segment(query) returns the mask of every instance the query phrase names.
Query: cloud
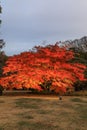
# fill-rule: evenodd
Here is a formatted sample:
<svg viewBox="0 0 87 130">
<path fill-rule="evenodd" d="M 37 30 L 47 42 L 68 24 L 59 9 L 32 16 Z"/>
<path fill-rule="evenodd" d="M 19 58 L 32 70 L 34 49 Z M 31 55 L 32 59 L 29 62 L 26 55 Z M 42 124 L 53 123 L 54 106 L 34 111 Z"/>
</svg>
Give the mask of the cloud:
<svg viewBox="0 0 87 130">
<path fill-rule="evenodd" d="M 46 40 L 52 43 L 53 42 L 55 42 L 59 40 L 64 40 L 78 37 L 82 37 L 82 36 L 87 34 L 87 28 L 86 30 L 87 22 L 87 16 L 86 18 L 87 12 L 87 1 L 85 0 L 60 0 L 15 0 L 9 0 L 7 1 L 2 1 L 3 12 L 2 17 L 3 22 L 2 25 L 2 35 L 6 42 L 6 46 L 5 50 L 9 48 L 12 49 L 11 44 L 14 44 L 14 50 L 22 50 L 21 45 L 26 49 L 28 48 L 26 47 L 31 47 L 36 44 L 44 40 Z M 19 44 L 18 48 L 16 48 L 18 44 Z"/>
</svg>

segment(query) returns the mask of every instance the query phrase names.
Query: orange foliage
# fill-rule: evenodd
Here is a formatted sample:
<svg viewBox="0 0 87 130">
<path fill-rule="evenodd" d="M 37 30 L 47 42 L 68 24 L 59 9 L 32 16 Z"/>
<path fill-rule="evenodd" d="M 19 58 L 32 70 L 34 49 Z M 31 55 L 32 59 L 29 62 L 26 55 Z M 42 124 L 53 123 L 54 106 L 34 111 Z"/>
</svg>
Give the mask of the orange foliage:
<svg viewBox="0 0 87 130">
<path fill-rule="evenodd" d="M 66 89 L 72 87 L 73 83 L 77 81 L 75 80 L 84 80 L 84 74 L 83 74 L 86 67 L 85 66 L 81 64 L 73 63 L 73 64 L 68 61 L 74 57 L 74 53 L 71 51 L 64 48 L 60 48 L 57 43 L 54 45 L 49 45 L 44 47 L 38 46 L 37 45 L 34 49 L 35 51 L 24 52 L 18 55 L 11 56 L 6 63 L 6 66 L 3 68 L 4 72 L 3 71 L 4 77 L 0 79 L 0 84 L 6 88 L 12 89 L 14 87 L 18 89 L 21 88 L 25 87 L 26 88 L 34 88 L 39 90 L 40 92 L 41 90 L 40 84 L 44 82 L 44 79 L 48 80 L 52 80 L 52 84 L 50 88 L 50 90 L 55 90 L 56 92 L 63 91 L 61 92 L 66 92 Z"/>
</svg>

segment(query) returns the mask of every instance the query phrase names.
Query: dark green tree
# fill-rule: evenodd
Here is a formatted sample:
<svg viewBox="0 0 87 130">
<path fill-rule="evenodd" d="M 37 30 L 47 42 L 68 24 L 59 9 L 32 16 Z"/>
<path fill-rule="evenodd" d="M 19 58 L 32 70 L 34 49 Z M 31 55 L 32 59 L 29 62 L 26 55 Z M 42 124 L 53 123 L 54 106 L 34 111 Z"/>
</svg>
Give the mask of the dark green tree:
<svg viewBox="0 0 87 130">
<path fill-rule="evenodd" d="M 75 48 L 71 48 L 71 50 L 73 50 L 75 54 L 74 60 L 73 58 L 70 62 L 75 63 L 81 63 L 87 66 L 87 52 L 83 51 L 80 49 L 76 50 Z M 75 91 L 86 90 L 87 90 L 87 81 L 80 81 L 78 80 L 74 85 Z M 87 70 L 86 68 L 84 75 L 85 73 L 85 78 L 87 78 Z"/>
<path fill-rule="evenodd" d="M 7 57 L 4 52 L 3 50 L 2 52 L 2 48 L 3 48 L 5 44 L 4 40 L 0 38 L 0 77 L 4 76 L 2 75 L 3 69 L 2 69 L 5 64 L 5 62 L 7 58 Z M 0 4 L 0 25 L 1 25 L 2 20 L 1 19 L 2 8 Z M 0 95 L 2 95 L 3 88 L 0 84 Z M 0 30 L 0 34 L 1 36 L 1 32 Z M 1 5 L 1 1 L 0 3 Z M 0 27 L 1 27 L 2 26 L 0 26 Z"/>
</svg>

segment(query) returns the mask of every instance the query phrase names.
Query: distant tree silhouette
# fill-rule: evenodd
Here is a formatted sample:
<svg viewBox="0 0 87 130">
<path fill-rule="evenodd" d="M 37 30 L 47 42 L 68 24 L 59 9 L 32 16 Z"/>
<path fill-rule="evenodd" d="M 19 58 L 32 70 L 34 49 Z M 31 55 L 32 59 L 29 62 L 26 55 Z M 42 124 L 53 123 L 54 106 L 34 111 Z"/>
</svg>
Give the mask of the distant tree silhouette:
<svg viewBox="0 0 87 130">
<path fill-rule="evenodd" d="M 2 11 L 1 5 L 0 6 L 0 15 Z M 0 20 L 0 25 L 1 23 L 1 18 Z"/>
<path fill-rule="evenodd" d="M 4 40 L 0 38 L 0 52 L 1 52 L 1 50 L 5 44 Z M 2 12 L 2 8 L 0 4 L 0 16 Z M 0 17 L 0 26 L 2 21 Z M 0 32 L 1 33 L 1 32 Z M 0 34 L 1 35 L 1 34 Z"/>
<path fill-rule="evenodd" d="M 0 78 L 3 76 L 2 74 L 3 73 L 3 70 L 2 69 L 5 64 L 5 62 L 7 58 L 7 56 L 5 55 L 4 51 L 2 51 L 2 48 L 4 47 L 5 43 L 4 40 L 0 38 Z M 3 87 L 0 85 L 0 95 L 2 95 Z M 2 8 L 1 5 L 0 5 L 0 16 L 1 16 L 1 13 L 2 13 Z M 1 20 L 1 17 L 0 17 L 0 25 L 1 25 L 2 20 Z M 1 31 L 0 31 L 0 35 L 1 35 Z M 1 4 L 1 1 L 0 1 L 0 4 Z M 0 27 L 2 27 L 0 26 Z"/>
</svg>

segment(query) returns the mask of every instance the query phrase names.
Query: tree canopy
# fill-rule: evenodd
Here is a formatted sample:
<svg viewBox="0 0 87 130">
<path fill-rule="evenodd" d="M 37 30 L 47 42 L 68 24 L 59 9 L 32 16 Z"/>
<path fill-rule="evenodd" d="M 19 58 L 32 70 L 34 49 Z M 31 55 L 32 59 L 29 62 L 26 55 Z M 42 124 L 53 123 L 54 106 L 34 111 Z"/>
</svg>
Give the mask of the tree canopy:
<svg viewBox="0 0 87 130">
<path fill-rule="evenodd" d="M 84 72 L 86 68 L 86 66 L 82 64 L 78 63 L 72 63 L 68 62 L 73 58 L 74 58 L 74 54 L 73 51 L 69 50 L 66 50 L 64 47 L 62 48 L 59 47 L 58 44 L 54 44 L 56 45 L 48 45 L 44 47 L 40 46 L 38 46 L 34 47 L 33 51 L 25 52 L 22 53 L 18 55 L 16 55 L 9 57 L 6 63 L 6 67 L 5 65 L 3 69 L 4 78 L 3 76 L 0 80 L 0 83 L 3 87 L 7 89 L 11 89 L 14 88 L 19 89 L 24 87 L 28 89 L 31 88 L 36 89 L 39 91 L 43 90 L 41 86 L 41 84 L 47 81 L 51 81 L 50 91 L 61 92 L 67 92 L 65 91 L 69 88 L 71 89 L 73 85 L 73 83 L 77 81 L 78 80 L 82 81 L 85 80 L 84 76 Z"/>
</svg>

